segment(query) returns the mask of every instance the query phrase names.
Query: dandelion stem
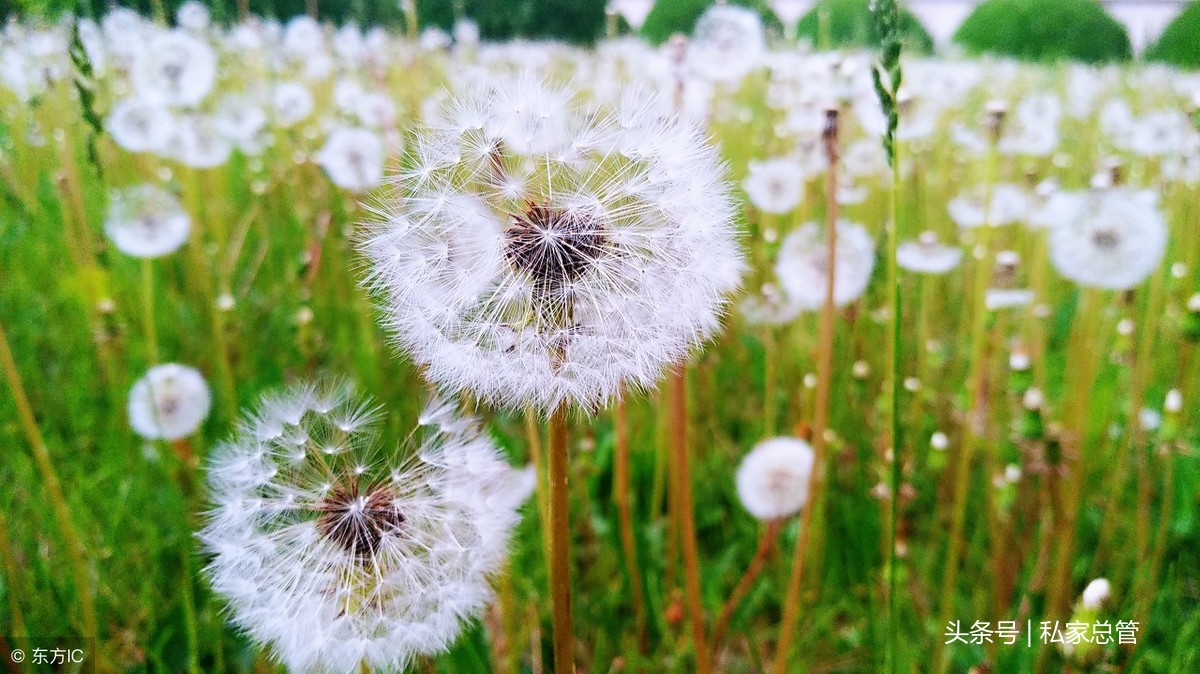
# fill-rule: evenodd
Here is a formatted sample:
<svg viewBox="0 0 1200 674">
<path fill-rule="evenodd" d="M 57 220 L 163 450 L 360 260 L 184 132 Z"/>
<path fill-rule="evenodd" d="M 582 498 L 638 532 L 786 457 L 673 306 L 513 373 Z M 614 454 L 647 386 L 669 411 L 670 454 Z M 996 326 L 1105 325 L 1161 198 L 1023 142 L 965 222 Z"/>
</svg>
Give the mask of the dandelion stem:
<svg viewBox="0 0 1200 674">
<path fill-rule="evenodd" d="M 1068 610 L 1069 592 L 1079 510 L 1083 502 L 1082 486 L 1085 480 L 1084 449 L 1087 444 L 1087 430 L 1088 404 L 1099 368 L 1099 346 L 1094 344 L 1100 332 L 1097 325 L 1101 306 L 1100 299 L 1092 289 L 1085 289 L 1072 326 L 1073 335 L 1068 348 L 1068 360 L 1073 392 L 1065 418 L 1066 429 L 1069 434 L 1064 443 L 1064 459 L 1068 468 L 1064 490 L 1059 505 L 1057 552 L 1046 609 L 1048 617 L 1063 615 Z"/>
<path fill-rule="evenodd" d="M 20 424 L 29 444 L 55 518 L 66 546 L 73 578 L 81 608 L 83 627 L 83 635 L 87 638 L 96 639 L 98 635 L 98 626 L 94 600 L 85 562 L 85 548 L 72 522 L 69 507 L 65 498 L 59 478 L 43 439 L 10 348 L 2 322 L 0 322 L 0 366 L 3 370 L 16 405 Z"/>
<path fill-rule="evenodd" d="M 717 648 L 719 649 L 724 638 L 733 615 L 753 586 L 775 546 L 783 520 L 776 519 L 771 521 L 761 533 L 755 555 L 722 608 L 713 630 L 712 638 L 715 660 Z"/>
<path fill-rule="evenodd" d="M 764 418 L 763 422 L 764 436 L 769 437 L 774 435 L 776 431 L 778 372 L 777 357 L 778 347 L 777 343 L 778 339 L 776 331 L 772 327 L 768 326 L 763 329 L 764 355 L 764 399 L 763 404 Z"/>
<path fill-rule="evenodd" d="M 687 366 L 681 366 L 678 372 L 673 374 L 669 385 L 668 396 L 671 450 L 674 460 L 672 485 L 676 494 L 676 505 L 678 509 L 680 548 L 684 569 L 685 598 L 691 626 L 695 653 L 697 674 L 708 674 L 712 671 L 706 635 L 706 628 L 701 596 L 699 558 L 691 480 L 688 441 L 687 396 Z"/>
<path fill-rule="evenodd" d="M 836 266 L 838 208 L 837 203 L 838 109 L 826 110 L 825 144 L 829 166 L 826 178 L 826 284 L 824 301 L 820 315 L 818 369 L 818 381 L 812 428 L 813 466 L 809 481 L 809 503 L 803 510 L 801 529 L 795 548 L 784 601 L 784 610 L 773 670 L 775 674 L 789 674 L 788 662 L 801 606 L 801 591 L 804 578 L 804 568 L 814 521 L 814 513 L 820 506 L 823 496 L 826 442 L 833 361 L 835 314 L 834 294 Z"/>
<path fill-rule="evenodd" d="M 145 257 L 142 261 L 142 280 L 144 323 L 147 359 L 149 366 L 156 365 L 159 361 L 157 333 L 155 321 L 153 260 Z"/>
<path fill-rule="evenodd" d="M 1150 610 L 1156 595 L 1168 538 L 1171 527 L 1170 523 L 1173 516 L 1175 500 L 1175 454 L 1168 449 L 1163 456 L 1164 469 L 1163 480 L 1163 492 L 1161 496 L 1158 524 L 1156 528 L 1155 541 L 1151 554 L 1145 584 L 1133 593 L 1137 598 L 1134 608 L 1134 619 L 1146 629 L 1152 616 Z"/>
<path fill-rule="evenodd" d="M 646 607 L 642 584 L 642 574 L 639 567 L 632 511 L 628 425 L 626 400 L 623 396 L 616 402 L 614 421 L 614 500 L 617 506 L 621 541 L 625 559 L 635 613 L 636 625 L 640 650 L 645 653 L 647 646 Z"/>
<path fill-rule="evenodd" d="M 552 599 L 554 674 L 574 674 L 573 631 L 571 611 L 570 544 L 568 486 L 568 461 L 567 408 L 561 404 L 552 414 L 550 419 L 548 469 L 549 474 L 548 507 L 550 538 L 550 590 Z"/>
</svg>

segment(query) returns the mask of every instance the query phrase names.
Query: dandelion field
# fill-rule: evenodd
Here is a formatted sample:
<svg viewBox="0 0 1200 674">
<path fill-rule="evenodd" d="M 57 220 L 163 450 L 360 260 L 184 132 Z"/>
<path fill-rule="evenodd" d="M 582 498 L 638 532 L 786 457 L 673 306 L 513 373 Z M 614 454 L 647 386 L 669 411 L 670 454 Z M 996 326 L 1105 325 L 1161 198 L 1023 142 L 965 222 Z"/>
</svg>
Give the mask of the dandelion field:
<svg viewBox="0 0 1200 674">
<path fill-rule="evenodd" d="M 0 37 L 0 394 L 0 645 L 14 649 L 30 637 L 94 637 L 87 660 L 98 671 L 255 671 L 555 672 L 565 656 L 580 672 L 1198 672 L 1200 647 L 1200 75 L 1158 67 L 1057 65 L 903 57 L 895 99 L 895 172 L 881 139 L 889 129 L 872 76 L 874 52 L 817 52 L 763 38 L 761 25 L 723 7 L 689 39 L 656 46 L 618 37 L 586 50 L 550 43 L 481 43 L 469 29 L 411 36 L 297 20 L 211 26 L 193 11 L 173 29 L 118 9 L 97 22 L 9 23 Z M 563 573 L 569 573 L 572 628 L 562 630 Z M 298 388 L 303 382 L 343 382 L 354 394 Z"/>
</svg>

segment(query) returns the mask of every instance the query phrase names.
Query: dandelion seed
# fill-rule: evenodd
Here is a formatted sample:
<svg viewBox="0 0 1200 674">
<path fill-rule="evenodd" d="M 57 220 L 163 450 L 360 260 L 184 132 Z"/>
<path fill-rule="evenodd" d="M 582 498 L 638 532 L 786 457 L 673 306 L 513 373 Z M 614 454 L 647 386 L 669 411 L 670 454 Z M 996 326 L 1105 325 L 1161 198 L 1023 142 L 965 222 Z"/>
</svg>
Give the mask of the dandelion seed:
<svg viewBox="0 0 1200 674">
<path fill-rule="evenodd" d="M 207 384 L 201 374 L 191 367 L 173 363 L 154 366 L 130 388 L 128 403 L 128 415 L 131 427 L 141 436 L 149 440 L 161 439 L 171 441 L 180 439 L 194 433 L 208 416 L 211 406 L 211 398 Z"/>
<path fill-rule="evenodd" d="M 505 464 L 491 441 L 473 421 L 455 425 L 454 432 L 430 428 L 426 440 L 397 452 L 382 452 L 373 442 L 374 407 L 354 400 L 346 388 L 299 385 L 265 399 L 231 439 L 218 448 L 207 472 L 212 505 L 199 538 L 213 557 L 206 570 L 215 590 L 229 602 L 232 620 L 294 672 L 402 671 L 415 656 L 436 654 L 448 648 L 468 618 L 478 613 L 492 596 L 488 581 L 506 559 L 511 533 L 519 518 L 516 509 L 528 494 L 526 476 Z M 352 431 L 339 429 L 336 420 L 353 417 L 364 422 Z M 326 444 L 339 446 L 338 451 L 320 451 Z"/>
</svg>

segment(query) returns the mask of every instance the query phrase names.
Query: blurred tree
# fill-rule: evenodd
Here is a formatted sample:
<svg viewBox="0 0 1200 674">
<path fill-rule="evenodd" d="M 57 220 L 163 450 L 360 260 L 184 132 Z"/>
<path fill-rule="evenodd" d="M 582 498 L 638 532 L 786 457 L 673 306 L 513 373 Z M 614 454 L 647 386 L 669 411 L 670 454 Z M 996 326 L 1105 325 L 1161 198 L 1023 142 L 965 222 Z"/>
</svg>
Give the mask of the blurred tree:
<svg viewBox="0 0 1200 674">
<path fill-rule="evenodd" d="M 797 27 L 797 37 L 806 38 L 814 45 L 823 48 L 878 47 L 879 40 L 870 8 L 869 0 L 820 0 L 814 8 L 801 18 Z M 905 47 L 914 52 L 926 54 L 933 52 L 933 40 L 917 18 L 906 10 L 902 10 L 901 23 Z"/>
<path fill-rule="evenodd" d="M 605 21 L 603 0 L 513 0 L 502 2 L 495 0 L 463 0 L 464 14 L 476 21 L 484 38 L 501 40 L 520 36 L 535 39 L 558 39 L 576 43 L 591 43 L 603 36 Z M 446 0 L 426 0 L 417 4 L 422 16 L 444 27 L 449 27 L 451 21 L 437 21 L 441 16 L 454 17 L 453 9 L 446 15 L 444 8 L 435 8 L 431 5 L 453 5 Z"/>
<path fill-rule="evenodd" d="M 1200 0 L 1191 3 L 1167 27 L 1156 44 L 1146 51 L 1146 60 L 1161 62 L 1185 68 L 1200 68 Z"/>
<path fill-rule="evenodd" d="M 662 43 L 675 33 L 690 34 L 698 18 L 710 5 L 714 4 L 712 0 L 657 0 L 641 31 L 641 35 L 653 43 Z M 761 15 L 768 26 L 780 27 L 778 22 L 765 0 L 732 0 L 731 4 L 745 6 L 755 10 Z"/>
<path fill-rule="evenodd" d="M 1027 60 L 1053 60 L 1072 59 L 1092 63 L 1123 61 L 1131 58 L 1131 45 L 1125 29 L 1094 0 L 989 0 L 976 8 L 959 29 L 954 39 L 970 53 L 995 53 Z"/>
</svg>

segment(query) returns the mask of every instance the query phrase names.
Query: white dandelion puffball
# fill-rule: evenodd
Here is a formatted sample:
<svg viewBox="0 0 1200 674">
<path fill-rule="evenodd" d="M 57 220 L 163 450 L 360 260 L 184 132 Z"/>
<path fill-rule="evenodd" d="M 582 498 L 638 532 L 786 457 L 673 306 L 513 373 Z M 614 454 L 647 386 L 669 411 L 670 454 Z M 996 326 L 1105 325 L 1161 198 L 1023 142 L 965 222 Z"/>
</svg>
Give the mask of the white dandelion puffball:
<svg viewBox="0 0 1200 674">
<path fill-rule="evenodd" d="M 990 288 L 985 291 L 984 303 L 987 310 L 992 311 L 1021 308 L 1027 306 L 1033 302 L 1035 294 L 1032 290 L 1024 289 L 1000 288 Z"/>
<path fill-rule="evenodd" d="M 120 147 L 131 152 L 160 152 L 168 145 L 175 131 L 175 118 L 167 107 L 160 104 L 138 99 L 123 99 L 114 104 L 110 112 L 105 125 L 113 139 Z"/>
<path fill-rule="evenodd" d="M 181 364 L 161 364 L 153 367 L 131 387 L 128 403 L 128 414 L 130 423 L 135 432 L 149 440 L 159 439 L 173 441 L 193 434 L 208 416 L 211 406 L 211 396 L 205 380 L 197 370 Z"/>
<path fill-rule="evenodd" d="M 1166 247 L 1168 235 L 1166 224 L 1157 204 L 1157 194 L 1148 190 L 1137 191 L 1124 188 L 1112 188 L 1091 193 L 1075 218 L 1052 228 L 1049 233 L 1049 245 L 1051 261 L 1061 275 L 1082 285 L 1112 290 L 1129 290 L 1145 280 L 1160 264 Z"/>
<path fill-rule="evenodd" d="M 706 9 L 696 22 L 688 48 L 688 64 L 696 72 L 707 79 L 723 82 L 733 82 L 761 63 L 766 51 L 765 33 L 760 16 L 753 10 L 734 5 L 716 4 Z"/>
<path fill-rule="evenodd" d="M 956 247 L 940 243 L 936 234 L 930 230 L 921 234 L 916 241 L 910 241 L 899 244 L 896 251 L 896 261 L 900 267 L 912 272 L 927 274 L 944 274 L 955 268 L 962 259 L 963 251 Z"/>
<path fill-rule="evenodd" d="M 953 221 L 961 227 L 970 228 L 982 226 L 985 222 L 990 226 L 1001 226 L 1013 224 L 1024 219 L 1029 212 L 1029 200 L 1024 190 L 1014 184 L 1000 184 L 993 187 L 990 202 L 990 209 L 985 210 L 982 199 L 976 191 L 956 197 L 948 202 L 947 209 Z"/>
<path fill-rule="evenodd" d="M 276 123 L 284 127 L 290 127 L 306 119 L 312 112 L 315 105 L 313 95 L 307 86 L 298 82 L 281 82 L 273 88 L 271 95 L 271 103 Z"/>
<path fill-rule="evenodd" d="M 653 387 L 665 369 L 680 363 L 716 330 L 728 295 L 739 283 L 743 264 L 733 223 L 734 206 L 719 156 L 698 128 L 678 118 L 663 115 L 657 98 L 630 92 L 611 107 L 587 108 L 568 92 L 523 76 L 512 81 L 482 84 L 450 99 L 416 137 L 409 169 L 399 177 L 397 195 L 361 245 L 371 267 L 367 282 L 385 302 L 385 323 L 432 382 L 452 392 L 467 391 L 495 405 L 535 406 L 546 412 L 569 403 L 590 409 L 601 407 L 621 390 Z"/>
<path fill-rule="evenodd" d="M 161 187 L 148 183 L 127 188 L 113 193 L 104 226 L 107 236 L 120 251 L 131 256 L 142 258 L 153 258 L 169 254 L 180 248 L 188 240 L 191 219 L 175 196 Z"/>
<path fill-rule="evenodd" d="M 786 236 L 781 245 L 776 264 L 776 271 L 780 284 L 791 298 L 804 310 L 813 310 L 824 305 L 827 285 L 828 259 L 826 237 L 816 223 L 807 223 Z M 875 258 L 874 244 L 870 236 L 862 226 L 848 221 L 840 220 L 837 225 L 835 248 L 834 291 L 834 303 L 839 307 L 857 299 L 864 293 L 873 271 Z"/>
<path fill-rule="evenodd" d="M 735 476 L 738 496 L 746 510 L 757 519 L 772 520 L 791 516 L 800 510 L 807 502 L 809 481 L 814 463 L 814 453 L 809 444 L 803 440 L 787 437 L 777 437 L 760 442 L 743 459 Z"/>
<path fill-rule="evenodd" d="M 211 504 L 200 539 L 212 558 L 205 570 L 216 592 L 229 603 L 231 620 L 293 672 L 402 671 L 415 656 L 436 654 L 446 649 L 458 635 L 465 620 L 479 612 L 492 596 L 489 579 L 504 564 L 525 486 L 524 472 L 512 469 L 473 419 L 459 417 L 452 407 L 437 402 L 422 416 L 423 438 L 395 451 L 383 451 L 374 441 L 376 409 L 341 386 L 296 385 L 280 394 L 266 396 L 231 439 L 218 447 L 207 471 Z"/>
<path fill-rule="evenodd" d="M 213 88 L 216 78 L 217 57 L 212 47 L 198 38 L 181 30 L 159 32 L 138 52 L 131 70 L 131 80 L 137 95 L 143 99 L 169 105 L 190 106 L 199 103 Z"/>
<path fill-rule="evenodd" d="M 801 202 L 806 175 L 804 166 L 799 162 L 784 158 L 779 158 L 760 161 L 756 160 L 749 162 L 749 174 L 743 183 L 743 187 L 752 204 L 764 212 L 774 214 L 783 214 L 791 211 Z"/>
<path fill-rule="evenodd" d="M 339 187 L 357 193 L 364 192 L 382 183 L 385 156 L 383 140 L 376 132 L 356 127 L 338 127 L 331 132 L 317 157 L 319 163 L 333 183 Z"/>
<path fill-rule="evenodd" d="M 1111 593 L 1111 584 L 1106 578 L 1098 578 L 1091 581 L 1085 588 L 1082 594 L 1081 601 L 1084 608 L 1093 610 L 1101 607 L 1108 599 Z"/>
</svg>

